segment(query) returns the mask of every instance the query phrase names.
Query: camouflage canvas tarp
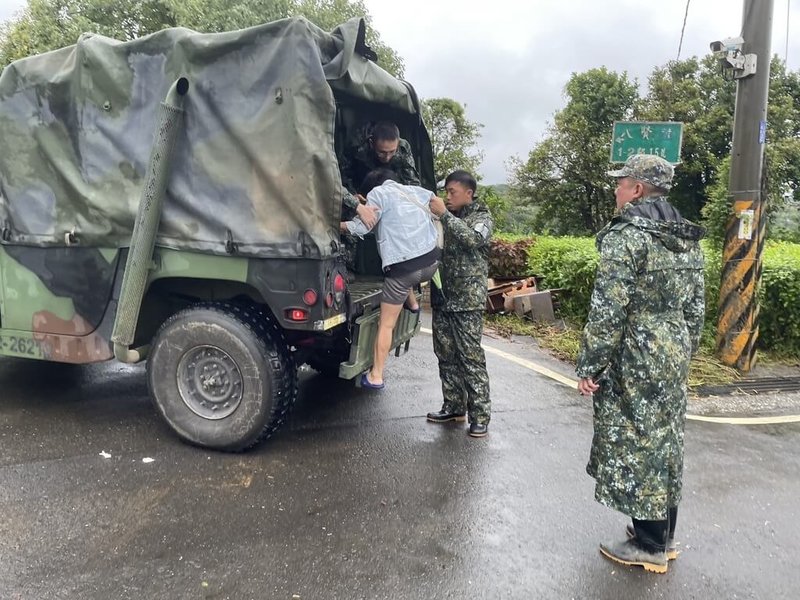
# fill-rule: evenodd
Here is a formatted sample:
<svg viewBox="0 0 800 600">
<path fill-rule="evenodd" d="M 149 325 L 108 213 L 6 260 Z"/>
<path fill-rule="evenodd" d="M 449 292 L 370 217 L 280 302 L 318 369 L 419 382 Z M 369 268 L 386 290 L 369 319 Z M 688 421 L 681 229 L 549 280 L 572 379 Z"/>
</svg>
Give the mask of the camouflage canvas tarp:
<svg viewBox="0 0 800 600">
<path fill-rule="evenodd" d="M 179 132 L 171 165 L 167 196 L 157 243 L 162 246 L 223 254 L 227 239 L 232 239 L 241 255 L 258 256 L 324 256 L 332 253 L 331 242 L 338 238 L 342 186 L 334 151 L 335 91 L 367 101 L 377 100 L 404 114 L 417 111 L 409 88 L 358 53 L 363 46 L 363 22 L 355 18 L 328 34 L 304 19 L 288 19 L 248 29 L 218 34 L 201 34 L 185 29 L 169 29 L 126 43 L 96 35 L 84 34 L 76 45 L 11 63 L 0 75 L 0 216 L 4 243 L 44 246 L 64 245 L 66 232 L 73 232 L 81 245 L 117 247 L 128 246 L 153 142 L 158 109 L 171 85 L 181 76 L 189 79 L 183 128 Z"/>
</svg>

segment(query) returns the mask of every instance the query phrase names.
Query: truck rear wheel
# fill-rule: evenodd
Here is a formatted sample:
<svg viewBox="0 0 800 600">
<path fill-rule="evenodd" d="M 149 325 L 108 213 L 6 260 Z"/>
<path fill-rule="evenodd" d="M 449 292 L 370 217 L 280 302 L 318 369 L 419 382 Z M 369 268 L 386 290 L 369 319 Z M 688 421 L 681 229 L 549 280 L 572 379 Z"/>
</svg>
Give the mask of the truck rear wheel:
<svg viewBox="0 0 800 600">
<path fill-rule="evenodd" d="M 269 437 L 282 423 L 297 395 L 297 380 L 295 364 L 279 329 L 266 315 L 251 307 L 229 303 L 210 303 L 189 308 L 173 315 L 160 328 L 153 343 L 147 366 L 149 387 L 155 406 L 175 432 L 184 440 L 197 445 L 224 451 L 239 451 L 244 450 Z"/>
</svg>

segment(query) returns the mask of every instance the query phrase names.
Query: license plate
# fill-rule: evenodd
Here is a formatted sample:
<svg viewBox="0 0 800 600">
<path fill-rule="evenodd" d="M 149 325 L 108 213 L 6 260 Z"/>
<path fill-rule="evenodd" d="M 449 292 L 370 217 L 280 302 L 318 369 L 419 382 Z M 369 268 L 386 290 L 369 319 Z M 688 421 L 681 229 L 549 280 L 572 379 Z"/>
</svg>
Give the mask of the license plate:
<svg viewBox="0 0 800 600">
<path fill-rule="evenodd" d="M 321 322 L 322 325 L 321 330 L 325 331 L 336 326 L 345 322 L 346 320 L 346 313 L 340 313 Z"/>
</svg>

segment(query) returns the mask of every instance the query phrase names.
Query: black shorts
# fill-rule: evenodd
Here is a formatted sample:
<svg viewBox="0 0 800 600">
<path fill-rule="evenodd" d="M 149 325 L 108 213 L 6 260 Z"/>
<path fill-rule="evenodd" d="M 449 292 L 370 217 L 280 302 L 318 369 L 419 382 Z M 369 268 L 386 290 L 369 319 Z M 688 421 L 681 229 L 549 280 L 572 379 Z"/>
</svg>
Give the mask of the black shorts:
<svg viewBox="0 0 800 600">
<path fill-rule="evenodd" d="M 391 269 L 385 277 L 383 287 L 383 295 L 382 302 L 394 305 L 402 305 L 408 296 L 410 291 L 413 287 L 431 279 L 438 268 L 438 261 L 434 261 L 433 264 L 411 271 L 400 270 L 396 275 L 392 275 Z"/>
</svg>

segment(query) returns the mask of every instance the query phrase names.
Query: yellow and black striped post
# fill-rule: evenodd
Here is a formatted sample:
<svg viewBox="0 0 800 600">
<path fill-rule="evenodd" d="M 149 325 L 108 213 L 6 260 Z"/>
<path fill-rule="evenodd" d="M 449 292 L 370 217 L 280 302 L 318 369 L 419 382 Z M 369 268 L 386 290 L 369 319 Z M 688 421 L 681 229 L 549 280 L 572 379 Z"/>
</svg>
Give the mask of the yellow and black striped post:
<svg viewBox="0 0 800 600">
<path fill-rule="evenodd" d="M 731 155 L 731 170 L 729 187 L 733 213 L 727 227 L 720 292 L 717 349 L 722 362 L 746 372 L 755 366 L 758 334 L 758 290 L 761 278 L 761 258 L 765 238 L 766 218 L 765 209 L 767 197 L 763 165 L 764 149 L 767 137 L 767 105 L 769 85 L 773 0 L 745 0 L 744 5 L 741 53 L 747 56 L 755 55 L 757 66 L 755 73 L 749 76 L 733 73 L 738 80 Z"/>
<path fill-rule="evenodd" d="M 766 220 L 760 192 L 755 192 L 756 199 L 733 200 L 734 213 L 728 223 L 725 247 L 723 253 L 723 268 L 720 292 L 719 317 L 717 343 L 718 353 L 723 363 L 746 372 L 754 367 L 757 359 L 756 344 L 758 337 L 758 316 L 759 312 L 758 295 L 761 279 L 762 263 L 761 259 L 766 229 Z"/>
</svg>

